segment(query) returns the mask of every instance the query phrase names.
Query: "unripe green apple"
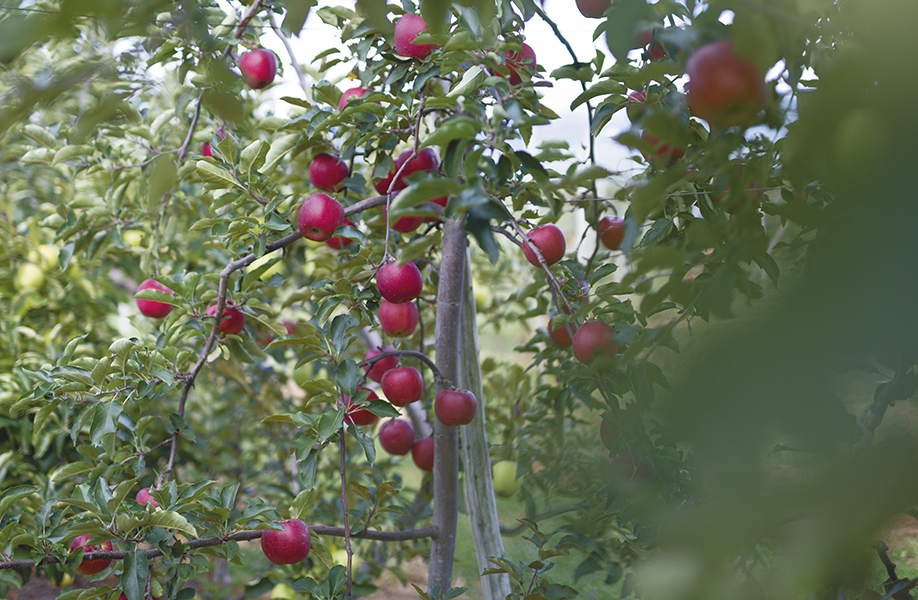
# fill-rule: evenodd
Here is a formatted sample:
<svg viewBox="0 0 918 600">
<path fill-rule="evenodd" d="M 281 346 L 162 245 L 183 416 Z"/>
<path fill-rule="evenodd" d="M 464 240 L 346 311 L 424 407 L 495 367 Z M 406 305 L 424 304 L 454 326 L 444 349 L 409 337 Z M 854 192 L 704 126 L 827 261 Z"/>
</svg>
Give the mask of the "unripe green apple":
<svg viewBox="0 0 918 600">
<path fill-rule="evenodd" d="M 274 586 L 271 595 L 271 600 L 299 600 L 299 597 L 293 588 L 287 584 L 282 582 Z"/>
<path fill-rule="evenodd" d="M 144 232 L 136 230 L 130 230 L 122 233 L 122 237 L 123 241 L 127 243 L 131 247 L 139 247 L 141 244 L 145 236 Z"/>
<path fill-rule="evenodd" d="M 59 252 L 57 248 L 46 244 L 43 244 L 38 247 L 37 252 L 30 252 L 30 259 L 32 262 L 39 263 L 46 272 L 54 270 L 59 266 L 59 262 L 58 258 Z"/>
<path fill-rule="evenodd" d="M 33 263 L 25 263 L 17 269 L 14 279 L 15 287 L 19 290 L 30 288 L 39 289 L 44 284 L 45 278 L 44 273 L 40 267 Z"/>
<path fill-rule="evenodd" d="M 505 460 L 495 463 L 492 468 L 493 482 L 494 491 L 498 495 L 504 497 L 509 497 L 515 494 L 522 486 L 523 479 L 516 476 L 517 468 L 516 462 Z"/>
</svg>

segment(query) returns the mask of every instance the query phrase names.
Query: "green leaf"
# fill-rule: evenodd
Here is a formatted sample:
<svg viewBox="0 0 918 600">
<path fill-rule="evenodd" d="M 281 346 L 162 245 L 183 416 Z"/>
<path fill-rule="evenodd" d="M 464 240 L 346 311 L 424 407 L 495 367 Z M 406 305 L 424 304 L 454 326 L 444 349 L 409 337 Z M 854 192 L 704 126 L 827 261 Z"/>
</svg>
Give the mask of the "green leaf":
<svg viewBox="0 0 918 600">
<path fill-rule="evenodd" d="M 90 146 L 82 145 L 71 145 L 69 146 L 65 146 L 56 152 L 51 163 L 53 166 L 80 156 L 90 156 L 94 153 L 94 149 Z"/>
<path fill-rule="evenodd" d="M 35 493 L 40 493 L 40 488 L 33 486 L 27 486 L 23 485 L 7 489 L 2 492 L 2 499 L 0 499 L 0 518 L 4 517 L 10 508 L 18 501 L 25 497 Z"/>
<path fill-rule="evenodd" d="M 301 491 L 296 497 L 291 504 L 291 518 L 300 519 L 308 522 L 314 510 L 316 501 L 317 493 L 315 488 Z"/>
<path fill-rule="evenodd" d="M 117 429 L 116 423 L 124 407 L 118 402 L 113 400 L 108 402 L 99 403 L 96 407 L 90 431 L 90 436 L 93 444 L 97 446 L 101 445 L 103 436 L 110 433 L 114 433 Z"/>
<path fill-rule="evenodd" d="M 311 8 L 317 5 L 317 0 L 284 0 L 283 5 L 287 12 L 281 25 L 281 31 L 287 36 L 298 36 L 303 27 Z"/>
<path fill-rule="evenodd" d="M 270 147 L 264 140 L 257 140 L 247 146 L 242 152 L 240 156 L 240 169 L 243 173 L 248 174 L 253 170 L 258 170 L 264 163 L 270 149 Z"/>
<path fill-rule="evenodd" d="M 174 511 L 156 511 L 150 514 L 149 519 L 145 519 L 150 525 L 157 526 L 180 531 L 194 537 L 198 537 L 197 530 L 188 522 L 186 518 Z"/>
<path fill-rule="evenodd" d="M 148 210 L 154 210 L 158 208 L 164 197 L 171 192 L 175 184 L 177 172 L 177 166 L 172 155 L 162 155 L 153 162 L 147 182 L 147 188 L 148 194 L 146 206 Z"/>
<path fill-rule="evenodd" d="M 614 80 L 609 79 L 600 82 L 592 86 L 575 98 L 570 107 L 572 111 L 589 100 L 598 96 L 614 94 L 623 94 L 626 90 L 625 86 Z"/>
<path fill-rule="evenodd" d="M 97 385 L 101 385 L 109 372 L 112 359 L 110 356 L 105 356 L 97 362 L 92 371 L 91 374 L 92 381 Z"/>
<path fill-rule="evenodd" d="M 474 138 L 482 130 L 479 121 L 471 117 L 463 116 L 458 116 L 446 120 L 436 129 L 423 140 L 420 146 L 422 148 L 434 145 L 444 147 L 448 145 L 451 140 L 462 138 Z"/>
<path fill-rule="evenodd" d="M 452 195 L 459 193 L 459 185 L 455 180 L 441 177 L 436 177 L 411 184 L 408 188 L 400 192 L 392 201 L 389 209 L 394 219 L 407 213 L 406 209 L 420 205 L 433 198 Z"/>
<path fill-rule="evenodd" d="M 196 164 L 196 171 L 199 177 L 206 182 L 223 186 L 228 188 L 234 186 L 241 187 L 230 172 L 206 160 L 199 160 Z"/>
<path fill-rule="evenodd" d="M 356 392 L 356 387 L 359 380 L 359 372 L 356 361 L 349 359 L 340 362 L 336 370 L 336 382 L 344 394 L 350 397 L 354 396 Z"/>
<path fill-rule="evenodd" d="M 136 550 L 125 555 L 122 565 L 123 569 L 121 576 L 122 591 L 126 596 L 128 600 L 143 600 L 144 596 L 147 578 L 149 574 L 148 569 L 148 562 L 146 554 L 143 550 Z"/>
</svg>

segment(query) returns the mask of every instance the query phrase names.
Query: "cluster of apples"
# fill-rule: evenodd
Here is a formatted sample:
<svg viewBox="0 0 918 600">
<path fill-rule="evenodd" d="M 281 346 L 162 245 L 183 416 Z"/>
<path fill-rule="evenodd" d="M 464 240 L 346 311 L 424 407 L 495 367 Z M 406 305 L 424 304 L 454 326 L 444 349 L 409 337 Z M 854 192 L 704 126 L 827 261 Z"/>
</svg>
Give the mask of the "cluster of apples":
<svg viewBox="0 0 918 600">
<path fill-rule="evenodd" d="M 241 334 L 245 326 L 245 314 L 228 302 L 223 311 L 223 318 L 220 324 L 219 329 L 221 336 Z M 161 319 L 167 316 L 173 309 L 173 305 L 163 302 L 137 298 L 136 303 L 141 314 L 150 318 Z M 137 292 L 149 289 L 174 294 L 173 290 L 152 278 L 144 281 L 138 286 Z M 217 304 L 210 304 L 205 313 L 210 317 L 216 316 Z"/>
</svg>

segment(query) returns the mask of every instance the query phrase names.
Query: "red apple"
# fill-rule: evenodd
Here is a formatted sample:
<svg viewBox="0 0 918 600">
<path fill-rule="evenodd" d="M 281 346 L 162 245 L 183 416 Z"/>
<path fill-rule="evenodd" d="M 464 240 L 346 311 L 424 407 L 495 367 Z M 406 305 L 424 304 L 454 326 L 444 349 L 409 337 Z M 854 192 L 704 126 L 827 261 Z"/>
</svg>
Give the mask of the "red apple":
<svg viewBox="0 0 918 600">
<path fill-rule="evenodd" d="M 344 224 L 344 210 L 340 203 L 329 195 L 320 192 L 312 195 L 306 199 L 298 211 L 297 220 L 298 227 L 302 235 L 307 239 L 315 241 L 325 241 L 331 238 L 336 229 Z"/>
<path fill-rule="evenodd" d="M 100 551 L 113 551 L 112 542 L 107 540 L 97 545 L 91 545 L 87 544 L 88 540 L 93 536 L 90 534 L 77 536 L 72 542 L 70 552 L 74 552 L 77 548 L 82 547 L 85 553 Z M 85 575 L 93 575 L 105 570 L 112 563 L 112 559 L 84 560 L 75 568 L 76 572 Z"/>
<path fill-rule="evenodd" d="M 651 61 L 660 60 L 667 56 L 666 50 L 662 44 L 658 42 L 654 42 L 656 28 L 650 28 L 641 32 L 638 37 L 639 44 L 645 48 L 649 46 L 646 52 L 647 59 Z"/>
<path fill-rule="evenodd" d="M 553 224 L 547 224 L 531 230 L 526 237 L 539 249 L 547 265 L 551 265 L 563 259 L 566 249 L 566 242 L 563 234 L 559 228 Z M 524 243 L 523 246 L 524 255 L 529 262 L 536 267 L 540 266 L 539 260 L 535 253 L 530 249 L 529 244 Z"/>
<path fill-rule="evenodd" d="M 333 191 L 350 175 L 349 169 L 346 163 L 337 156 L 327 153 L 323 153 L 316 156 L 311 162 L 309 168 L 309 175 L 311 183 L 318 188 Z"/>
<path fill-rule="evenodd" d="M 261 545 L 264 555 L 273 563 L 279 565 L 295 564 L 304 560 L 309 554 L 311 543 L 311 536 L 307 526 L 301 519 L 292 519 L 279 522 L 283 527 L 283 531 L 271 529 L 265 530 L 261 538 Z"/>
<path fill-rule="evenodd" d="M 380 428 L 378 435 L 379 442 L 383 449 L 390 454 L 402 456 L 407 454 L 412 448 L 415 442 L 415 435 L 413 427 L 409 421 L 402 419 L 389 419 Z"/>
<path fill-rule="evenodd" d="M 374 187 L 379 194 L 392 193 L 403 190 L 408 184 L 404 179 L 417 172 L 436 170 L 439 166 L 439 157 L 436 151 L 431 148 L 424 148 L 418 152 L 417 156 L 411 158 L 414 153 L 412 149 L 405 149 L 394 162 L 392 168 L 385 178 L 374 183 Z M 398 178 L 395 177 L 398 172 Z"/>
<path fill-rule="evenodd" d="M 378 418 L 375 414 L 352 403 L 351 398 L 345 396 L 345 411 L 344 422 L 348 424 L 353 424 L 365 426 L 370 425 L 376 422 Z M 379 398 L 373 391 L 368 388 L 362 387 L 357 387 L 358 391 L 364 390 L 369 391 L 369 395 L 366 400 L 375 400 Z M 389 359 L 383 359 L 381 362 Z"/>
<path fill-rule="evenodd" d="M 622 452 L 615 457 L 612 462 L 614 468 L 624 477 L 636 483 L 645 485 L 653 482 L 656 478 L 656 469 L 652 459 L 648 456 L 644 457 L 637 462 L 629 452 Z"/>
<path fill-rule="evenodd" d="M 693 115 L 707 121 L 715 129 L 750 124 L 765 106 L 766 88 L 763 75 L 754 62 L 736 55 L 733 40 L 722 40 L 703 45 L 688 58 L 685 71 L 690 80 L 686 85 L 686 96 L 688 107 Z"/>
<path fill-rule="evenodd" d="M 205 142 L 202 146 L 202 152 L 203 156 L 208 157 L 213 157 L 212 147 L 210 143 L 209 142 Z"/>
<path fill-rule="evenodd" d="M 377 287 L 383 298 L 395 304 L 411 301 L 419 297 L 423 289 L 423 280 L 419 269 L 412 261 L 401 265 L 393 261 L 381 267 L 377 273 Z"/>
<path fill-rule="evenodd" d="M 378 314 L 381 327 L 386 334 L 395 337 L 407 337 L 412 335 L 419 322 L 419 310 L 415 302 L 405 302 L 400 304 L 396 304 L 383 300 L 380 305 Z"/>
<path fill-rule="evenodd" d="M 574 324 L 570 323 L 567 325 L 560 325 L 557 329 L 553 328 L 553 319 L 550 319 L 548 326 L 549 336 L 552 342 L 557 346 L 561 348 L 565 348 L 572 345 L 572 338 L 570 332 L 571 329 L 576 332 L 576 328 Z"/>
<path fill-rule="evenodd" d="M 614 338 L 615 333 L 611 326 L 601 321 L 589 321 L 582 324 L 575 333 L 572 341 L 574 357 L 583 364 L 591 364 L 597 357 L 612 357 L 617 353 L 618 345 Z"/>
<path fill-rule="evenodd" d="M 505 51 L 505 64 L 510 73 L 508 79 L 511 85 L 518 85 L 522 83 L 522 78 L 517 69 L 523 67 L 534 73 L 537 67 L 535 51 L 528 45 L 523 43 L 520 51 Z"/>
<path fill-rule="evenodd" d="M 421 399 L 424 392 L 424 383 L 423 376 L 417 368 L 408 366 L 386 370 L 381 379 L 382 391 L 391 404 L 401 407 Z"/>
<path fill-rule="evenodd" d="M 333 249 L 340 250 L 348 246 L 354 241 L 349 238 L 338 236 L 327 239 L 326 244 Z M 346 217 L 344 220 L 344 225 L 355 226 L 355 224 Z"/>
<path fill-rule="evenodd" d="M 245 316 L 243 312 L 228 305 L 224 307 L 223 315 L 223 319 L 219 327 L 221 336 L 237 334 L 237 335 L 243 331 L 245 323 Z M 207 316 L 215 316 L 217 308 L 217 304 L 212 304 L 207 309 Z"/>
<path fill-rule="evenodd" d="M 601 219 L 599 226 L 599 233 L 601 241 L 609 250 L 618 250 L 623 239 L 624 235 L 624 223 L 622 217 L 612 216 L 606 216 Z"/>
<path fill-rule="evenodd" d="M 402 216 L 389 226 L 394 230 L 403 233 L 409 233 L 418 229 L 425 219 L 419 216 Z M 388 211 L 385 205 L 383 209 L 384 214 L 384 218 L 388 223 Z"/>
<path fill-rule="evenodd" d="M 373 381 L 380 383 L 383 377 L 386 372 L 399 366 L 401 360 L 396 356 L 391 356 L 379 360 L 373 363 L 372 367 L 365 367 L 369 378 Z M 370 349 L 365 353 L 364 360 L 372 358 L 384 352 L 390 352 L 395 350 L 392 346 L 386 345 L 379 349 Z"/>
<path fill-rule="evenodd" d="M 643 150 L 640 152 L 647 162 L 659 162 L 662 164 L 671 164 L 683 157 L 687 149 L 673 146 L 652 135 L 646 129 L 642 131 L 641 138 L 653 147 L 653 153 L 649 155 Z"/>
<path fill-rule="evenodd" d="M 145 316 L 152 318 L 162 318 L 169 314 L 172 310 L 173 306 L 167 303 L 150 300 L 140 299 L 136 299 L 136 303 L 140 312 Z M 138 286 L 137 292 L 147 289 L 152 289 L 174 294 L 171 289 L 159 283 L 153 279 L 147 279 Z"/>
<path fill-rule="evenodd" d="M 583 16 L 589 18 L 602 18 L 605 12 L 611 5 L 611 0 L 576 0 L 577 7 Z"/>
<path fill-rule="evenodd" d="M 278 66 L 276 57 L 273 52 L 263 49 L 258 49 L 244 53 L 240 58 L 238 64 L 243 76 L 243 79 L 248 86 L 254 89 L 263 89 L 272 83 L 276 75 Z"/>
<path fill-rule="evenodd" d="M 440 197 L 433 198 L 427 201 L 434 204 L 435 204 L 445 209 L 447 205 L 448 201 L 448 196 L 442 196 Z M 425 222 L 436 222 L 441 219 L 438 217 L 424 217 Z"/>
<path fill-rule="evenodd" d="M 434 404 L 435 415 L 442 424 L 449 426 L 465 425 L 473 421 L 477 408 L 477 399 L 470 391 L 450 388 L 445 388 L 437 394 Z"/>
<path fill-rule="evenodd" d="M 339 102 L 338 108 L 339 112 L 344 110 L 350 98 L 361 98 L 372 90 L 360 87 L 352 88 L 343 92 Z"/>
<path fill-rule="evenodd" d="M 135 497 L 136 502 L 140 504 L 144 505 L 152 503 L 154 507 L 159 507 L 158 503 L 153 498 L 150 492 L 150 487 L 140 489 Z"/>
<path fill-rule="evenodd" d="M 434 461 L 434 442 L 433 438 L 423 438 L 416 441 L 411 450 L 413 460 L 419 469 L 430 472 L 433 471 Z"/>
<path fill-rule="evenodd" d="M 410 14 L 405 14 L 396 21 L 394 28 L 394 42 L 396 53 L 402 56 L 413 58 L 422 59 L 430 55 L 438 46 L 435 44 L 416 44 L 414 41 L 418 34 L 428 27 L 421 16 Z"/>
</svg>

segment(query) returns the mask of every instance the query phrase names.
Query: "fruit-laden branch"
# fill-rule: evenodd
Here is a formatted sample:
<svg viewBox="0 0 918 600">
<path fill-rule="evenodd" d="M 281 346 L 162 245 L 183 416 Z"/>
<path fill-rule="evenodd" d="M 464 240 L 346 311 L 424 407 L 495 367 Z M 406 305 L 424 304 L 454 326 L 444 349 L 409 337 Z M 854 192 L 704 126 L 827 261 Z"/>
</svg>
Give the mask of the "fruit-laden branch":
<svg viewBox="0 0 918 600">
<path fill-rule="evenodd" d="M 424 363 L 433 373 L 435 378 L 435 382 L 439 385 L 453 386 L 453 383 L 443 378 L 439 369 L 435 363 L 425 354 L 417 351 L 403 350 L 395 350 L 393 351 L 387 351 L 366 359 L 357 364 L 358 368 L 370 367 L 378 361 L 390 357 L 407 357 L 414 358 Z"/>
<path fill-rule="evenodd" d="M 532 251 L 537 258 L 540 265 L 548 280 L 550 289 L 552 293 L 555 305 L 560 309 L 562 308 L 561 302 L 563 301 L 564 305 L 571 315 L 575 312 L 560 287 L 559 283 L 552 273 L 541 251 L 522 230 L 517 221 L 512 218 L 508 220 L 523 242 L 522 243 Z M 580 324 L 576 320 L 572 321 L 578 328 Z"/>
<path fill-rule="evenodd" d="M 186 375 L 180 398 L 178 415 L 183 417 L 188 395 L 206 361 L 216 340 L 226 304 L 227 286 L 230 275 L 237 270 L 249 265 L 258 257 L 253 254 L 248 255 L 230 263 L 221 271 L 219 283 L 216 311 L 214 315 L 214 323 L 197 361 L 191 371 Z M 376 196 L 358 202 L 344 209 L 345 215 L 349 216 L 386 203 L 388 196 Z M 177 429 L 172 435 L 170 455 L 167 467 L 157 479 L 155 487 L 159 488 L 164 479 L 172 473 L 176 456 L 179 432 Z M 297 231 L 266 245 L 265 254 L 288 246 L 301 238 L 302 234 Z"/>
<path fill-rule="evenodd" d="M 395 542 L 429 538 L 434 539 L 438 538 L 438 531 L 436 526 L 427 526 L 418 529 L 384 532 L 365 530 L 350 534 L 352 538 L 368 539 L 385 542 Z M 199 539 L 183 542 L 182 547 L 189 550 L 220 545 L 227 541 L 248 541 L 260 539 L 265 531 L 272 531 L 267 529 L 241 532 L 228 536 L 221 536 Z M 50 556 L 40 561 L 30 560 L 9 561 L 0 563 L 0 570 L 30 568 L 46 564 L 53 564 L 61 562 L 56 558 Z M 82 560 L 96 560 L 103 559 L 122 560 L 126 555 L 134 553 L 126 551 L 99 551 L 85 553 Z M 319 525 L 309 526 L 309 531 L 315 534 L 340 537 L 344 537 L 346 530 L 342 527 Z M 157 548 L 145 550 L 146 558 L 151 559 L 163 556 L 163 552 Z"/>
</svg>

